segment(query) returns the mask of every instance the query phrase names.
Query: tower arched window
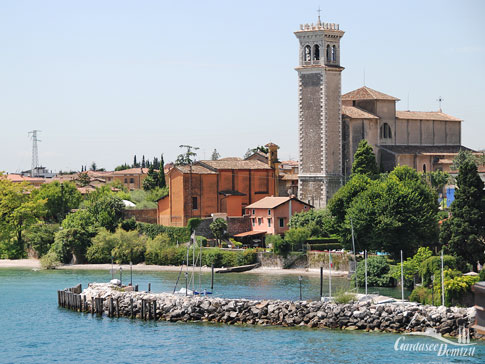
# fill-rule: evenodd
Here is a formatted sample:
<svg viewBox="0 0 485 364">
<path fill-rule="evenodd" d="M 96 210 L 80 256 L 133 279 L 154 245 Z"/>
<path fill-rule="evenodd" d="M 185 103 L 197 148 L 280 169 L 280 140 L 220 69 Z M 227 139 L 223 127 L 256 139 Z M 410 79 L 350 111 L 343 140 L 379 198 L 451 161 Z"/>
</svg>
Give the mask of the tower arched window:
<svg viewBox="0 0 485 364">
<path fill-rule="evenodd" d="M 311 49 L 310 45 L 306 45 L 304 48 L 304 51 L 303 58 L 305 62 L 310 62 L 311 60 Z"/>
<path fill-rule="evenodd" d="M 332 47 L 332 62 L 336 62 L 336 47 L 334 44 Z"/>
<path fill-rule="evenodd" d="M 392 132 L 390 127 L 388 123 L 384 123 L 380 128 L 380 138 L 383 139 L 392 139 Z"/>
<path fill-rule="evenodd" d="M 331 46 L 329 45 L 327 45 L 326 52 L 326 58 L 327 62 L 331 62 Z"/>
<path fill-rule="evenodd" d="M 313 52 L 313 60 L 318 60 L 316 61 L 320 60 L 320 52 L 319 45 L 314 45 Z"/>
</svg>

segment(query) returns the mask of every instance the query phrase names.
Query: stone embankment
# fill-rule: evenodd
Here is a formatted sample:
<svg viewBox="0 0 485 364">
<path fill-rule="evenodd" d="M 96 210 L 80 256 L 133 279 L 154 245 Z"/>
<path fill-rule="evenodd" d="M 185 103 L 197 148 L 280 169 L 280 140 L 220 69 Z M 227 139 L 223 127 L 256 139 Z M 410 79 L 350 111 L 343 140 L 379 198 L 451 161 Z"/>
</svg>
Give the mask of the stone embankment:
<svg viewBox="0 0 485 364">
<path fill-rule="evenodd" d="M 428 306 L 410 303 L 390 303 L 384 304 L 360 303 L 338 304 L 330 302 L 310 301 L 298 301 L 230 299 L 212 297 L 175 295 L 167 293 L 133 292 L 131 287 L 121 288 L 110 284 L 100 283 L 91 283 L 88 288 L 79 294 L 59 290 L 59 304 L 64 307 L 95 314 L 107 315 L 111 317 L 128 317 L 148 320 L 181 321 L 185 322 L 202 321 L 231 324 L 294 326 L 305 326 L 313 328 L 338 328 L 350 330 L 397 332 L 423 331 L 431 326 L 439 333 L 453 336 L 457 335 L 460 326 L 471 327 L 475 318 L 475 310 L 471 308 L 452 308 Z"/>
</svg>

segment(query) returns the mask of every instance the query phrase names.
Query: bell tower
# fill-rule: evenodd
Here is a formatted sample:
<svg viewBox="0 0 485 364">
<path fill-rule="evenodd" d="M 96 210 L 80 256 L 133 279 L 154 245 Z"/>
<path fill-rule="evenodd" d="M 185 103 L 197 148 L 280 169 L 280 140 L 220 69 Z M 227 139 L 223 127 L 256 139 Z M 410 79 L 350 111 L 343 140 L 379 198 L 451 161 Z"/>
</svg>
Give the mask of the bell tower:
<svg viewBox="0 0 485 364">
<path fill-rule="evenodd" d="M 299 199 L 308 202 L 318 208 L 324 208 L 329 200 L 342 184 L 342 133 L 341 110 L 341 73 L 344 68 L 340 66 L 340 40 L 345 33 L 339 29 L 339 24 L 321 22 L 319 17 L 317 23 L 300 25 L 300 29 L 294 33 L 299 41 L 299 64 L 296 68 L 298 75 L 299 117 L 299 185 L 298 189 Z"/>
</svg>

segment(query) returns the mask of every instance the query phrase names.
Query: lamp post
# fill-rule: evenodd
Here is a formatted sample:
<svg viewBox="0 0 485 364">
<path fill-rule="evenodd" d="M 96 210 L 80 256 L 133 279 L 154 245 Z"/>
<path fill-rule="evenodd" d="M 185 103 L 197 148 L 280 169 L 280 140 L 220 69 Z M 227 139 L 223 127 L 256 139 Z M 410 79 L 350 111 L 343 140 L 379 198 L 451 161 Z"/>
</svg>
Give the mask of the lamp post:
<svg viewBox="0 0 485 364">
<path fill-rule="evenodd" d="M 299 282 L 299 286 L 300 298 L 300 302 L 302 299 L 302 276 L 300 276 L 298 278 Z"/>
</svg>

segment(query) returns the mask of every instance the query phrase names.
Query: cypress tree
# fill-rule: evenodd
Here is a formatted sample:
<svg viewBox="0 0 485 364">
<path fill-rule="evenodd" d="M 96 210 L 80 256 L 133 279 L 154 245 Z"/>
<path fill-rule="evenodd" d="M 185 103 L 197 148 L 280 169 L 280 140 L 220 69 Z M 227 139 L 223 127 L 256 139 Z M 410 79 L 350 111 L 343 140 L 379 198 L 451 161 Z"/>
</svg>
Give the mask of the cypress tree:
<svg viewBox="0 0 485 364">
<path fill-rule="evenodd" d="M 372 148 L 364 138 L 360 142 L 356 151 L 354 155 L 354 161 L 352 167 L 352 175 L 358 174 L 362 174 L 368 176 L 369 178 L 373 178 L 377 176 L 378 172 L 375 155 Z"/>
<path fill-rule="evenodd" d="M 163 155 L 162 153 L 161 157 L 159 169 L 159 177 L 158 179 L 159 187 L 162 188 L 166 187 L 166 182 L 164 170 L 164 160 Z"/>
<path fill-rule="evenodd" d="M 141 167 L 144 168 L 146 167 L 146 164 L 144 154 L 142 157 Z"/>
<path fill-rule="evenodd" d="M 450 253 L 458 257 L 462 257 L 467 262 L 474 266 L 478 259 L 483 264 L 485 257 L 484 253 L 485 247 L 485 194 L 483 190 L 484 185 L 478 173 L 476 164 L 470 160 L 465 160 L 460 164 L 457 180 L 457 189 L 455 193 L 455 199 L 451 206 L 451 217 L 443 223 L 440 235 L 440 239 L 446 244 Z"/>
<path fill-rule="evenodd" d="M 134 168 L 138 167 L 138 165 L 136 155 L 134 155 L 134 158 L 132 168 Z"/>
</svg>

